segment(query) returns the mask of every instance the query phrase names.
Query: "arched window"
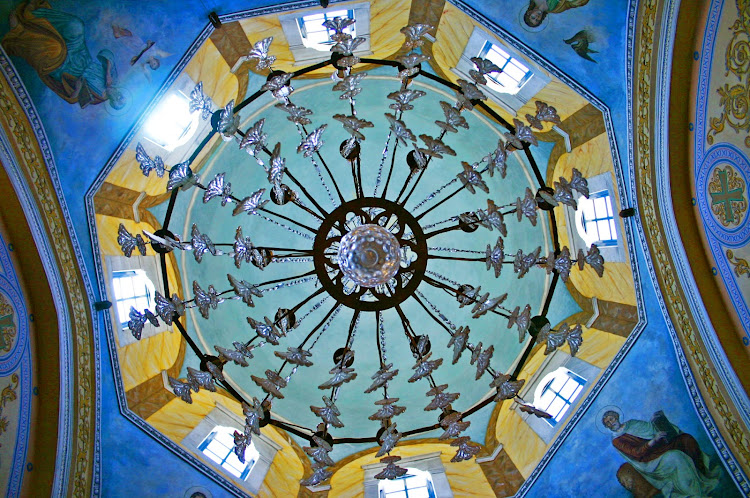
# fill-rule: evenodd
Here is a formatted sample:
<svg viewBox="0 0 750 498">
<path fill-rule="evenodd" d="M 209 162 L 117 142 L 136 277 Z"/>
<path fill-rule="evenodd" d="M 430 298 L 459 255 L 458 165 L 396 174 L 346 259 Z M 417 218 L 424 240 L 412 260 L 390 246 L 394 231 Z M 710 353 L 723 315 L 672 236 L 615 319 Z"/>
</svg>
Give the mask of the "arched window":
<svg viewBox="0 0 750 498">
<path fill-rule="evenodd" d="M 169 152 L 189 141 L 198 129 L 200 113 L 190 113 L 189 97 L 181 91 L 174 91 L 165 97 L 151 114 L 144 127 L 144 136 L 150 141 Z"/>
<path fill-rule="evenodd" d="M 566 368 L 560 367 L 553 372 L 545 376 L 538 385 L 534 395 L 533 406 L 550 414 L 553 418 L 543 419 L 549 424 L 554 426 L 563 419 L 564 415 L 582 391 L 587 382 L 586 379 Z"/>
<path fill-rule="evenodd" d="M 513 95 L 517 94 L 521 89 L 533 75 L 532 71 L 522 62 L 511 55 L 499 45 L 487 40 L 477 57 L 489 59 L 500 68 L 502 72 L 487 74 L 488 81 L 487 86 L 492 89 L 498 92 Z"/>
<path fill-rule="evenodd" d="M 617 235 L 616 224 L 613 214 L 612 200 L 610 195 L 609 190 L 601 190 L 590 195 L 588 199 L 584 197 L 580 197 L 578 201 L 578 208 L 576 212 L 576 227 L 579 235 L 589 247 L 592 243 L 598 246 L 616 246 L 618 237 Z"/>
<path fill-rule="evenodd" d="M 127 324 L 129 320 L 129 314 L 131 306 L 141 312 L 145 309 L 154 309 L 154 295 L 155 291 L 154 284 L 143 269 L 135 269 L 129 270 L 112 271 L 112 277 L 113 289 L 121 328 L 127 328 Z"/>
<path fill-rule="evenodd" d="M 403 476 L 399 478 L 391 480 L 381 480 L 378 486 L 379 498 L 435 498 L 435 492 L 432 480 L 429 472 L 407 467 L 407 473 Z"/>
<path fill-rule="evenodd" d="M 331 30 L 322 25 L 325 21 L 336 17 L 354 19 L 354 10 L 338 10 L 332 11 L 324 10 L 324 11 L 301 17 L 297 19 L 300 32 L 304 46 L 320 51 L 329 52 L 331 46 L 336 43 L 331 39 Z M 356 37 L 355 25 L 351 25 L 343 31 L 353 37 Z"/>
<path fill-rule="evenodd" d="M 227 472 L 236 477 L 244 481 L 255 463 L 258 459 L 259 453 L 252 442 L 245 451 L 245 463 L 242 463 L 234 452 L 234 439 L 233 437 L 234 429 L 222 426 L 216 426 L 204 440 L 200 444 L 198 448 L 201 452 Z"/>
</svg>

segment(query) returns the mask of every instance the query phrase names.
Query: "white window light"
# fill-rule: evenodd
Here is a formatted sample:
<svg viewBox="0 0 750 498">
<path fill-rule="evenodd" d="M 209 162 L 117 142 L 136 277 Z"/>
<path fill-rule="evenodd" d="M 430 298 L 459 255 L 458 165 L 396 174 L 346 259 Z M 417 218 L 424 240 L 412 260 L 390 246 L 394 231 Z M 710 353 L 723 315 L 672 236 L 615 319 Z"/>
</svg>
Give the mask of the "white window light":
<svg viewBox="0 0 750 498">
<path fill-rule="evenodd" d="M 569 417 L 572 412 L 571 408 L 576 405 L 590 388 L 601 370 L 596 366 L 574 357 L 562 350 L 558 349 L 545 358 L 542 364 L 520 392 L 519 396 L 534 406 L 552 415 L 551 419 L 539 418 L 520 410 L 518 404 L 514 403 L 513 408 L 517 413 L 528 425 L 546 444 L 550 443 L 563 422 Z"/>
<path fill-rule="evenodd" d="M 609 191 L 605 189 L 591 194 L 587 200 L 584 196 L 578 199 L 578 208 L 576 212 L 576 227 L 580 236 L 586 243 L 588 247 L 595 243 L 598 247 L 605 246 L 613 246 L 617 245 L 617 232 L 615 220 L 613 215 L 612 200 Z"/>
<path fill-rule="evenodd" d="M 435 498 L 435 492 L 431 477 L 428 472 L 412 468 L 407 468 L 407 473 L 403 476 L 399 478 L 391 480 L 382 480 L 379 484 L 378 488 L 379 492 L 379 498 Z"/>
<path fill-rule="evenodd" d="M 552 415 L 552 418 L 543 420 L 553 426 L 561 421 L 570 407 L 581 393 L 587 382 L 586 379 L 566 368 L 561 367 L 553 372 L 545 376 L 539 384 L 535 392 L 533 404 L 535 407 Z"/>
<path fill-rule="evenodd" d="M 189 97 L 180 91 L 173 91 L 163 98 L 151 114 L 144 127 L 144 134 L 146 138 L 155 144 L 170 152 L 177 147 L 186 143 L 191 139 L 198 127 L 199 113 L 191 113 L 189 109 Z"/>
<path fill-rule="evenodd" d="M 465 47 L 463 52 L 452 71 L 461 78 L 470 80 L 469 71 L 476 68 L 470 58 L 479 57 L 489 59 L 502 69 L 502 73 L 489 75 L 488 84 L 481 87 L 488 97 L 513 115 L 517 114 L 518 110 L 529 101 L 551 81 L 540 68 L 508 46 L 492 36 L 479 27 L 475 27 Z"/>
<path fill-rule="evenodd" d="M 322 25 L 325 20 L 337 17 L 346 17 L 356 20 L 355 24 L 345 30 L 353 36 L 365 38 L 365 42 L 360 45 L 354 53 L 359 56 L 370 55 L 370 5 L 368 1 L 352 4 L 348 4 L 344 10 L 340 8 L 335 10 L 317 9 L 309 10 L 303 15 L 296 13 L 280 15 L 279 20 L 283 31 L 296 65 L 304 65 L 314 62 L 330 59 L 330 50 L 332 43 L 329 30 Z"/>
<path fill-rule="evenodd" d="M 303 43 L 306 47 L 325 52 L 330 52 L 330 47 L 335 43 L 331 38 L 332 31 L 324 26 L 324 22 L 330 19 L 341 18 L 347 18 L 356 20 L 355 15 L 353 10 L 345 10 L 327 11 L 308 15 L 298 18 L 298 24 Z M 347 27 L 344 32 L 356 38 L 356 23 Z"/>
<path fill-rule="evenodd" d="M 241 462 L 234 451 L 234 439 L 233 437 L 234 429 L 222 426 L 216 426 L 206 438 L 201 443 L 198 448 L 206 456 L 232 475 L 244 481 L 247 477 L 256 461 L 259 459 L 259 453 L 252 441 L 245 451 L 245 463 Z"/>
<path fill-rule="evenodd" d="M 111 311 L 114 325 L 114 332 L 117 336 L 119 348 L 137 342 L 127 325 L 131 306 L 141 313 L 145 309 L 154 309 L 154 298 L 157 291 L 164 294 L 163 283 L 159 269 L 160 265 L 157 256 L 148 256 L 134 255 L 130 258 L 123 256 L 106 256 L 105 261 L 107 269 L 107 278 L 108 294 L 113 304 Z M 146 321 L 143 328 L 141 339 L 147 338 L 170 329 L 163 321 L 157 328 Z"/>
</svg>

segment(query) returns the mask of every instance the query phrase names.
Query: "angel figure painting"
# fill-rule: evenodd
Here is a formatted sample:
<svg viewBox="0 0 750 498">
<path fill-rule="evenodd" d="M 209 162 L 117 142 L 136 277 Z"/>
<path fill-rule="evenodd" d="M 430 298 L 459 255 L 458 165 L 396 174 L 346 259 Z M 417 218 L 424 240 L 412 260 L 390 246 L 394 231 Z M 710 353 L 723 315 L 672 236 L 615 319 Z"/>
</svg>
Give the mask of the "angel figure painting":
<svg viewBox="0 0 750 498">
<path fill-rule="evenodd" d="M 86 43 L 85 27 L 83 21 L 74 15 L 52 8 L 46 0 L 29 0 L 21 3 L 9 16 L 10 31 L 4 36 L 1 43 L 8 54 L 23 58 L 36 72 L 45 85 L 70 104 L 77 104 L 82 108 L 107 102 L 113 109 L 121 109 L 125 104 L 125 99 L 121 91 L 116 87 L 117 75 L 113 54 L 110 50 L 102 49 L 93 57 Z"/>
<path fill-rule="evenodd" d="M 709 458 L 701 449 L 693 436 L 683 432 L 675 425 L 670 422 L 662 411 L 656 411 L 650 421 L 637 420 L 633 419 L 622 421 L 622 413 L 613 406 L 603 412 L 601 423 L 611 434 L 613 447 L 626 462 L 621 465 L 617 472 L 617 480 L 636 497 L 653 497 L 658 495 L 669 498 L 709 496 L 719 483 L 720 470 L 718 466 L 711 467 Z"/>
</svg>

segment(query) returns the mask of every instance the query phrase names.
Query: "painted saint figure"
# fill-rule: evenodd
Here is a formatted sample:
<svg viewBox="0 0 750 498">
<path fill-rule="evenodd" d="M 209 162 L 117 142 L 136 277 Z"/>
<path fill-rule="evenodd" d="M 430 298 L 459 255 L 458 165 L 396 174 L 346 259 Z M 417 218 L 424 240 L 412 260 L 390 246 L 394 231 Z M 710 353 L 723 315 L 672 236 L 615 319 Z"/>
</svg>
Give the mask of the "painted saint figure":
<svg viewBox="0 0 750 498">
<path fill-rule="evenodd" d="M 548 14 L 554 14 L 563 12 L 573 8 L 581 7 L 587 4 L 589 0 L 530 0 L 528 8 L 524 14 L 523 19 L 527 26 L 534 28 L 540 26 Z"/>
<path fill-rule="evenodd" d="M 617 476 L 621 484 L 638 496 L 654 496 L 660 492 L 665 498 L 707 496 L 718 485 L 719 467 L 711 469 L 708 455 L 702 452 L 696 440 L 669 422 L 663 412 L 657 411 L 651 421 L 631 420 L 621 423 L 619 413 L 610 410 L 603 413 L 602 422 L 613 434 L 612 444 L 628 463 L 622 465 L 618 471 Z"/>
<path fill-rule="evenodd" d="M 45 84 L 68 103 L 78 103 L 81 108 L 106 102 L 116 109 L 122 108 L 125 104 L 124 95 L 114 86 L 117 76 L 113 53 L 105 49 L 99 51 L 93 58 L 86 44 L 84 24 L 82 20 L 73 15 L 51 8 L 47 1 L 32 0 L 21 3 L 9 16 L 10 29 L 1 43 L 9 55 L 21 57 L 34 69 Z"/>
</svg>

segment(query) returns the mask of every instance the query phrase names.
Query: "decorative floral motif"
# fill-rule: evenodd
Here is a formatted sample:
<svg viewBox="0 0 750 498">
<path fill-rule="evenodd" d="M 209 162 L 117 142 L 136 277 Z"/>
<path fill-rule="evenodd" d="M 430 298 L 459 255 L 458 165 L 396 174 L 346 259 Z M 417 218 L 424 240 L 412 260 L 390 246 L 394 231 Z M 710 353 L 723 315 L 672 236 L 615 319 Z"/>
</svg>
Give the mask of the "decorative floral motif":
<svg viewBox="0 0 750 498">
<path fill-rule="evenodd" d="M 708 192 L 710 199 L 712 211 L 720 223 L 725 227 L 736 226 L 740 224 L 748 207 L 748 203 L 745 193 L 746 184 L 742 177 L 736 172 L 732 166 L 726 165 L 723 169 L 719 167 L 715 169 L 711 175 L 708 185 Z"/>
<path fill-rule="evenodd" d="M 13 339 L 16 335 L 17 330 L 14 318 L 14 308 L 1 293 L 0 296 L 0 351 L 8 352 L 12 349 Z"/>
</svg>

